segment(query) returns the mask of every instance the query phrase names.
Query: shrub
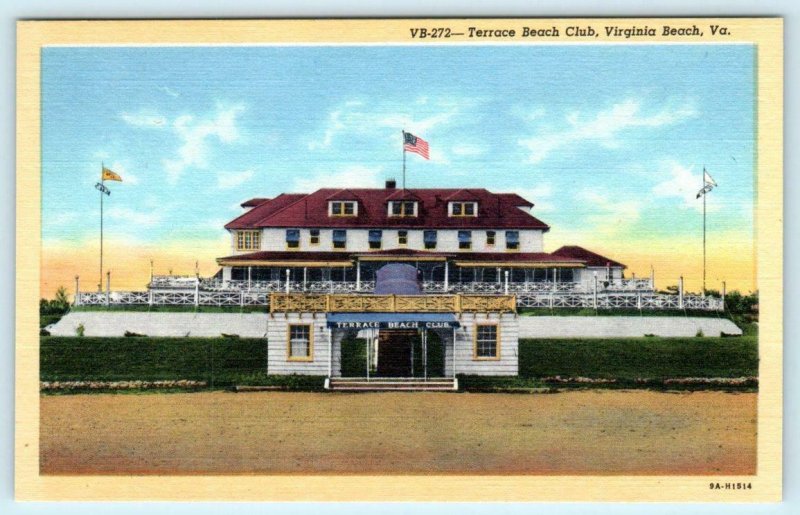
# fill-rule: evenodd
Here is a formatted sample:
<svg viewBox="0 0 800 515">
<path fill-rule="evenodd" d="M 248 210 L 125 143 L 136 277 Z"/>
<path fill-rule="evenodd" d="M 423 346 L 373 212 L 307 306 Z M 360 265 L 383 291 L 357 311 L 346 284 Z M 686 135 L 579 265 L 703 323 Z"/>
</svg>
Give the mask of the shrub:
<svg viewBox="0 0 800 515">
<path fill-rule="evenodd" d="M 83 323 L 81 323 L 75 328 L 76 336 L 80 337 L 84 337 L 85 331 L 85 327 Z"/>
</svg>

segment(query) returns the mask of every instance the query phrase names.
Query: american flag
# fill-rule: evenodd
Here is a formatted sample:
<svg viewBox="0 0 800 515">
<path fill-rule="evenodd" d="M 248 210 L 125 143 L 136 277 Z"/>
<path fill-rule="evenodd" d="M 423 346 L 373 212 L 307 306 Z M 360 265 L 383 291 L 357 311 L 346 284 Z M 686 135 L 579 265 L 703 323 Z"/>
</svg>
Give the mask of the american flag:
<svg viewBox="0 0 800 515">
<path fill-rule="evenodd" d="M 403 132 L 404 142 L 404 151 L 413 152 L 419 154 L 425 159 L 429 159 L 429 146 L 426 141 L 410 133 Z"/>
</svg>

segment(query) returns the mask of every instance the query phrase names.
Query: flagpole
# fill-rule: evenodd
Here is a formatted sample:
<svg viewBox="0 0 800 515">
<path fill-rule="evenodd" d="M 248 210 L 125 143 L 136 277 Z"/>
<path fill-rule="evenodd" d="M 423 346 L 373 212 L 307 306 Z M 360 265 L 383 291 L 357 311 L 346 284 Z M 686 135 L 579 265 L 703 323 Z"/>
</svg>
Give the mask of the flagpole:
<svg viewBox="0 0 800 515">
<path fill-rule="evenodd" d="M 103 198 L 104 194 L 102 188 L 99 190 L 100 198 L 100 244 L 99 275 L 100 279 L 98 285 L 98 291 L 102 292 L 103 274 L 103 216 L 104 200 Z M 104 184 L 103 172 L 102 171 L 104 167 L 104 163 L 101 162 L 101 179 L 100 183 L 102 187 Z"/>
<path fill-rule="evenodd" d="M 406 160 L 405 139 L 405 134 L 404 130 L 402 131 L 403 137 L 402 147 L 403 149 L 403 160 L 402 181 L 402 189 L 405 190 L 405 186 L 406 164 Z"/>
<path fill-rule="evenodd" d="M 706 202 L 707 192 L 703 196 L 703 276 L 702 295 L 705 296 L 706 290 Z M 703 183 L 702 188 L 705 189 L 705 176 L 706 172 L 704 166 L 703 171 L 702 181 Z"/>
</svg>

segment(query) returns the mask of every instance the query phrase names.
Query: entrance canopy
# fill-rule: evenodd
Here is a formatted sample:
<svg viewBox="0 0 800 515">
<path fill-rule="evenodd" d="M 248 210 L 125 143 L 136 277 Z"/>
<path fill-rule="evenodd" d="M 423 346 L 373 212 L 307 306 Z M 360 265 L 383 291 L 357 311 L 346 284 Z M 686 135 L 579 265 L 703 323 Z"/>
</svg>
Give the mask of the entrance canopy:
<svg viewBox="0 0 800 515">
<path fill-rule="evenodd" d="M 327 327 L 341 329 L 368 329 L 372 328 L 389 329 L 423 329 L 454 328 L 460 325 L 454 314 L 446 313 L 328 313 L 327 318 Z"/>
</svg>

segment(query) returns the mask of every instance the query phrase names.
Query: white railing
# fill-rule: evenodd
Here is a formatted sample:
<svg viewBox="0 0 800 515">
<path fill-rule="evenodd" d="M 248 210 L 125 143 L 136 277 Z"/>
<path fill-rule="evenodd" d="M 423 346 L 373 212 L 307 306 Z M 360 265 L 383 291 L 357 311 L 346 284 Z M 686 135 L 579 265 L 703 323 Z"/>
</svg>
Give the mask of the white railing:
<svg viewBox="0 0 800 515">
<path fill-rule="evenodd" d="M 182 289 L 194 289 L 198 280 L 197 276 L 181 275 L 153 275 L 148 288 L 159 288 Z"/>
<path fill-rule="evenodd" d="M 567 294 L 554 293 L 546 294 L 517 294 L 517 306 L 533 308 L 580 308 L 603 309 L 616 309 L 623 308 L 645 310 L 677 310 L 681 309 L 694 310 L 723 311 L 723 300 L 717 297 L 688 295 L 684 296 L 652 293 L 604 292 L 596 295 L 583 293 Z"/>
<path fill-rule="evenodd" d="M 613 292 L 579 293 L 549 291 L 551 292 L 516 293 L 517 308 L 549 308 L 633 309 L 644 310 L 692 310 L 723 311 L 723 302 L 721 298 L 708 296 L 659 294 L 643 292 Z M 269 307 L 269 292 L 241 291 L 168 291 L 162 292 L 150 290 L 146 291 L 80 292 L 76 297 L 76 306 L 111 306 L 134 305 L 165 306 L 258 306 Z M 351 290 L 334 289 L 333 293 L 352 293 Z M 324 282 L 329 288 L 331 282 Z"/>
</svg>

